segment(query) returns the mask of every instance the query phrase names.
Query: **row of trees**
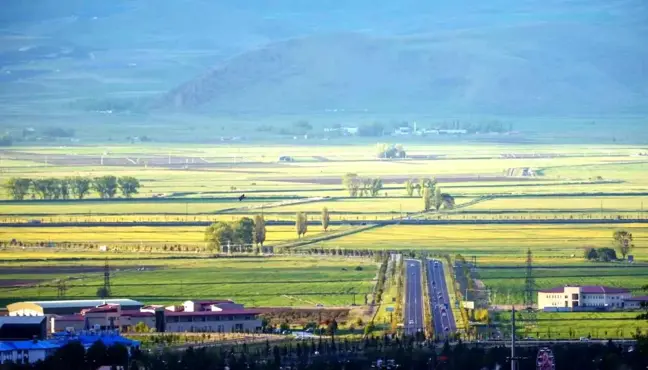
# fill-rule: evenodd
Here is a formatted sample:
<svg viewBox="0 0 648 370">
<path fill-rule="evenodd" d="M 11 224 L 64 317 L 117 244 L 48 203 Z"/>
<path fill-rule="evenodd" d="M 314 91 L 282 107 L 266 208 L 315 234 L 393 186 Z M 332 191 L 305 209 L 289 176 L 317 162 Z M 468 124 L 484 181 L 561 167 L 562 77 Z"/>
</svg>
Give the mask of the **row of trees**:
<svg viewBox="0 0 648 370">
<path fill-rule="evenodd" d="M 230 222 L 218 221 L 207 227 L 205 232 L 204 239 L 208 244 L 209 248 L 213 251 L 225 253 L 230 253 L 235 251 L 242 252 L 251 252 L 254 245 L 256 254 L 260 253 L 259 244 L 262 248 L 266 238 L 266 230 L 265 221 L 263 215 L 257 215 L 252 219 L 248 217 L 244 217 L 236 221 Z"/>
<path fill-rule="evenodd" d="M 360 177 L 355 173 L 348 173 L 343 176 L 342 181 L 343 186 L 347 189 L 350 197 L 377 197 L 380 191 L 383 187 L 383 181 L 379 178 L 364 178 Z"/>
<path fill-rule="evenodd" d="M 125 198 L 129 198 L 138 193 L 140 186 L 139 180 L 130 176 L 125 176 L 119 177 L 109 175 L 94 178 L 77 176 L 76 177 L 56 178 L 39 178 L 35 179 L 14 177 L 7 180 L 4 187 L 10 197 L 14 200 L 23 200 L 31 193 L 32 198 L 49 199 L 69 199 L 71 198 L 82 199 L 93 191 L 97 192 L 102 199 L 113 199 L 119 190 Z"/>
</svg>

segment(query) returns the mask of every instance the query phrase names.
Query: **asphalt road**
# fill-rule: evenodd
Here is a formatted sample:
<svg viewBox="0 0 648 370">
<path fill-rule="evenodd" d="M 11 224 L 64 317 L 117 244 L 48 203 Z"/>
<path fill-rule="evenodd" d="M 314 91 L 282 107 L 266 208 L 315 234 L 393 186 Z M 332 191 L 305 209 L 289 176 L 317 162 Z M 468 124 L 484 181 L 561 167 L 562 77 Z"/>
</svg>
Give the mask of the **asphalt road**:
<svg viewBox="0 0 648 370">
<path fill-rule="evenodd" d="M 444 267 L 442 261 L 438 260 L 428 260 L 428 289 L 430 300 L 429 302 L 434 324 L 434 332 L 436 337 L 444 338 L 456 331 L 456 324 L 451 307 L 454 303 L 450 301 L 449 295 L 444 273 Z"/>
<path fill-rule="evenodd" d="M 423 297 L 421 283 L 421 261 L 417 260 L 405 259 L 406 268 L 405 287 L 404 328 L 405 334 L 409 335 L 413 335 L 420 330 L 422 331 L 424 327 L 423 308 Z"/>
</svg>

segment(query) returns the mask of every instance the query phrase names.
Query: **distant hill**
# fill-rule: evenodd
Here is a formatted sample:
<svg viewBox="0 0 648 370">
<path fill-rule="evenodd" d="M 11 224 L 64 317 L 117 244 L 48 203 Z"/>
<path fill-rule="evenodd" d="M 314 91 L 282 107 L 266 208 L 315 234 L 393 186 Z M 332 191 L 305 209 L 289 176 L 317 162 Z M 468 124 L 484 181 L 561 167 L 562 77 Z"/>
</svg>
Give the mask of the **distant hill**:
<svg viewBox="0 0 648 370">
<path fill-rule="evenodd" d="M 474 30 L 437 32 L 412 36 L 379 37 L 356 33 L 309 36 L 270 44 L 265 47 L 240 54 L 219 65 L 212 70 L 172 90 L 159 101 L 157 106 L 189 111 L 195 110 L 261 112 L 301 112 L 343 109 L 351 111 L 392 112 L 406 111 L 423 112 L 468 112 L 506 114 L 558 114 L 614 112 L 619 113 L 648 112 L 648 75 L 643 64 L 648 58 L 648 48 L 640 46 L 644 41 L 621 28 L 607 28 L 603 33 L 596 26 L 566 23 L 547 23 Z"/>
</svg>

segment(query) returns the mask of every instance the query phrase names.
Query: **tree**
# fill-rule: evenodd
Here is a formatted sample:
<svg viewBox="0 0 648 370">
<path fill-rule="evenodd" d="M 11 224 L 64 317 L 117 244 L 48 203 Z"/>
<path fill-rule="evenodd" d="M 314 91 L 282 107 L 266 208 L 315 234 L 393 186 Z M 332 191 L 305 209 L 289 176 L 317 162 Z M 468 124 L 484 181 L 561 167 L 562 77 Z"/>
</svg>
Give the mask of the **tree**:
<svg viewBox="0 0 648 370">
<path fill-rule="evenodd" d="M 405 182 L 405 188 L 407 196 L 412 197 L 414 192 L 414 185 L 413 180 L 409 179 Z"/>
<path fill-rule="evenodd" d="M 425 188 L 423 191 L 423 196 L 422 196 L 424 203 L 424 211 L 427 212 L 430 210 L 431 206 L 431 197 L 430 190 L 429 188 Z"/>
<path fill-rule="evenodd" d="M 254 243 L 258 245 L 259 243 L 263 248 L 263 243 L 265 242 L 266 236 L 266 229 L 264 217 L 263 215 L 256 215 L 254 221 Z"/>
<path fill-rule="evenodd" d="M 233 229 L 228 223 L 219 221 L 212 224 L 213 225 L 208 226 L 205 232 L 205 240 L 208 244 L 211 249 L 219 252 L 223 252 L 223 247 L 233 240 Z"/>
<path fill-rule="evenodd" d="M 130 176 L 123 176 L 117 180 L 119 188 L 123 195 L 127 198 L 131 198 L 133 194 L 137 194 L 139 189 L 140 185 L 139 181 L 135 178 Z"/>
<path fill-rule="evenodd" d="M 57 186 L 56 179 L 48 178 L 44 178 L 40 179 L 36 179 L 32 180 L 32 190 L 34 194 L 38 196 L 42 199 L 52 199 L 57 192 Z"/>
<path fill-rule="evenodd" d="M 58 182 L 60 198 L 66 200 L 70 198 L 70 182 L 68 178 L 64 178 L 66 179 L 59 179 L 59 184 Z"/>
<path fill-rule="evenodd" d="M 434 194 L 434 198 L 433 203 L 434 203 L 434 207 L 438 212 L 439 210 L 443 204 L 443 199 L 441 191 L 442 190 L 438 187 L 436 187 Z"/>
<path fill-rule="evenodd" d="M 332 341 L 334 341 L 336 331 L 338 330 L 338 324 L 336 320 L 334 319 L 332 320 L 331 320 L 327 326 L 327 333 L 332 336 Z"/>
<path fill-rule="evenodd" d="M 321 217 L 321 221 L 324 231 L 328 231 L 327 230 L 329 226 L 330 218 L 329 212 L 327 207 L 324 207 L 322 210 Z"/>
<path fill-rule="evenodd" d="M 107 364 L 108 357 L 107 352 L 107 348 L 102 340 L 98 340 L 89 347 L 86 354 L 86 359 L 87 363 L 92 366 L 89 368 L 96 369 Z"/>
<path fill-rule="evenodd" d="M 128 348 L 120 343 L 115 343 L 107 349 L 106 355 L 108 364 L 115 368 L 119 366 L 123 367 L 127 366 L 128 362 L 129 355 Z"/>
<path fill-rule="evenodd" d="M 370 188 L 370 192 L 372 197 L 377 197 L 380 191 L 383 187 L 383 183 L 381 179 L 379 178 L 373 178 L 375 179 L 371 179 Z"/>
<path fill-rule="evenodd" d="M 298 212 L 296 215 L 296 220 L 295 224 L 297 235 L 298 233 L 298 238 L 306 234 L 307 230 L 307 218 L 306 214 L 302 212 Z"/>
<path fill-rule="evenodd" d="M 105 287 L 99 287 L 96 292 L 96 296 L 99 298 L 105 298 L 110 297 L 110 293 L 108 289 Z"/>
<path fill-rule="evenodd" d="M 150 329 L 143 321 L 139 321 L 134 327 L 134 331 L 137 333 L 146 333 L 150 332 Z"/>
<path fill-rule="evenodd" d="M 118 187 L 117 178 L 111 175 L 107 175 L 93 179 L 93 187 L 95 191 L 97 191 L 102 199 L 112 199 L 115 195 Z"/>
<path fill-rule="evenodd" d="M 73 196 L 79 199 L 83 199 L 90 191 L 91 179 L 78 176 L 68 179 L 69 186 Z"/>
<path fill-rule="evenodd" d="M 244 217 L 233 223 L 232 227 L 233 235 L 233 242 L 238 245 L 246 249 L 252 246 L 254 240 L 255 230 L 255 226 L 254 221 L 248 217 Z"/>
<path fill-rule="evenodd" d="M 31 179 L 25 178 L 9 178 L 4 185 L 4 187 L 10 197 L 14 200 L 23 200 L 29 192 L 30 187 L 31 183 Z"/>
<path fill-rule="evenodd" d="M 618 230 L 614 232 L 613 237 L 615 246 L 619 249 L 619 251 L 624 259 L 625 259 L 630 250 L 634 247 L 633 242 L 633 237 L 631 233 L 626 230 Z"/>
<path fill-rule="evenodd" d="M 343 185 L 347 190 L 348 191 L 350 196 L 352 197 L 356 197 L 360 188 L 360 183 L 358 177 L 358 175 L 354 173 L 348 173 L 343 176 L 342 181 Z"/>
<path fill-rule="evenodd" d="M 446 193 L 444 193 L 440 196 L 442 196 L 442 200 L 443 208 L 449 210 L 453 209 L 455 205 L 455 201 L 454 197 Z"/>
</svg>

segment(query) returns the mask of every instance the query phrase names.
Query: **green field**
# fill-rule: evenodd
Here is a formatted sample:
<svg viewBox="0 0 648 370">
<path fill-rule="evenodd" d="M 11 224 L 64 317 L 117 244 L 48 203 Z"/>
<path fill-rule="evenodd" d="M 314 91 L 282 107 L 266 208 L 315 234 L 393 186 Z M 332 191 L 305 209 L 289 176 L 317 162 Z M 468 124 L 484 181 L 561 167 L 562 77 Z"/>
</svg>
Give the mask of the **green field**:
<svg viewBox="0 0 648 370">
<path fill-rule="evenodd" d="M 113 296 L 139 299 L 147 303 L 178 303 L 190 298 L 229 298 L 253 306 L 313 306 L 319 303 L 329 306 L 351 305 L 354 292 L 358 302 L 362 302 L 365 294 L 371 291 L 377 267 L 372 261 L 360 259 L 289 257 L 226 259 L 185 259 L 151 258 L 141 255 L 131 255 L 129 260 L 122 256 L 112 261 L 112 273 L 111 280 Z M 61 278 L 67 279 L 66 299 L 94 298 L 97 290 L 103 283 L 103 260 L 87 261 L 75 261 L 53 260 L 52 256 L 49 261 L 31 262 L 5 262 L 0 265 L 2 272 L 0 294 L 0 301 L 5 303 L 15 301 L 57 298 L 57 285 L 52 280 Z M 7 287 L 10 283 L 19 280 L 32 280 L 33 287 Z M 90 267 L 95 271 L 87 272 L 82 269 Z M 60 254 L 55 258 L 64 258 L 65 254 Z M 68 258 L 79 254 L 67 254 Z M 20 273 L 21 269 L 29 274 Z M 5 252 L 0 252 L 1 259 Z M 359 265 L 361 270 L 355 271 Z M 142 266 L 145 270 L 139 271 Z"/>
<path fill-rule="evenodd" d="M 522 337 L 531 337 L 535 339 L 547 339 L 568 338 L 577 339 L 590 336 L 597 339 L 605 339 L 632 338 L 639 331 L 645 333 L 647 329 L 645 323 L 636 319 L 638 312 L 577 312 L 551 313 L 541 312 L 537 314 L 536 326 L 527 326 L 524 315 L 518 316 L 518 334 Z M 502 312 L 494 315 L 493 320 L 505 325 L 510 322 L 511 316 L 510 312 Z"/>
</svg>

